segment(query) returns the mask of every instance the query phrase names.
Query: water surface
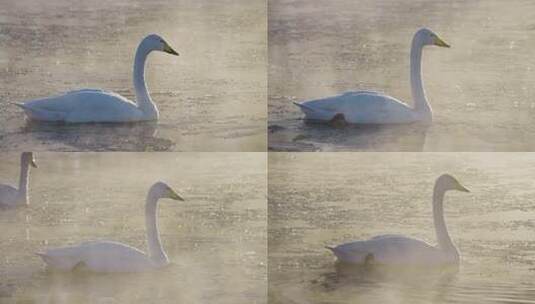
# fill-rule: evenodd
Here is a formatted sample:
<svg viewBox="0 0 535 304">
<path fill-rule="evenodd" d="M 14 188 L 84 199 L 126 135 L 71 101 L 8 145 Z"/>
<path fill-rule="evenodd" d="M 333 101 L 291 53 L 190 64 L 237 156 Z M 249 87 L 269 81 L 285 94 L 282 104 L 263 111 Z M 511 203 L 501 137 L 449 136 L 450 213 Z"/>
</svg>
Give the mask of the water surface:
<svg viewBox="0 0 535 304">
<path fill-rule="evenodd" d="M 30 207 L 0 212 L 0 243 L 2 255 L 0 259 L 0 303 L 266 303 L 266 155 L 252 153 L 199 153 L 37 153 L 36 157 L 39 167 L 31 171 Z M 144 203 L 148 188 L 158 180 L 165 181 L 186 199 L 185 203 L 165 199 L 160 202 L 159 219 L 161 239 L 172 265 L 160 271 L 137 274 L 95 274 L 83 272 L 65 273 L 54 273 L 47 270 L 43 262 L 33 253 L 44 248 L 75 244 L 85 241 L 103 239 L 119 241 L 146 250 L 146 241 L 144 217 Z M 2 183 L 16 184 L 18 176 L 18 154 L 1 154 L 0 170 Z"/>
<path fill-rule="evenodd" d="M 266 146 L 266 10 L 264 1 L 181 1 L 161 0 L 151 1 L 129 0 L 110 1 L 98 0 L 61 0 L 45 1 L 23 0 L 1 4 L 0 21 L 0 149 L 16 151 L 27 150 L 84 151 L 108 150 L 125 151 L 264 151 Z M 150 55 L 147 62 L 146 79 L 149 91 L 160 112 L 160 121 L 154 125 L 76 125 L 72 126 L 50 125 L 40 126 L 28 125 L 21 110 L 8 103 L 55 95 L 67 91 L 84 88 L 100 88 L 116 92 L 130 99 L 135 99 L 132 81 L 133 60 L 136 48 L 143 37 L 151 33 L 159 34 L 180 53 L 179 57 L 157 52 Z"/>
<path fill-rule="evenodd" d="M 268 225 L 269 295 L 270 303 L 531 303 L 535 298 L 535 235 L 534 231 L 535 213 L 535 174 L 532 169 L 535 165 L 535 154 L 527 153 L 503 154 L 499 153 L 337 153 L 274 153 L 269 156 L 269 214 Z M 432 244 L 436 244 L 431 209 L 432 189 L 436 178 L 446 172 L 456 176 L 472 193 L 448 192 L 445 199 L 445 216 L 451 238 L 461 252 L 461 264 L 459 268 L 435 269 L 352 269 L 336 267 L 334 257 L 324 246 L 335 245 L 354 240 L 364 239 L 381 234 L 399 233 L 421 239 Z"/>
<path fill-rule="evenodd" d="M 269 2 L 269 69 L 269 146 L 270 150 L 299 151 L 306 150 L 323 151 L 535 151 L 535 60 L 533 54 L 535 22 L 535 2 L 527 0 L 500 1 L 496 0 L 462 1 L 387 0 L 327 1 L 275 0 Z M 428 128 L 395 126 L 366 128 L 354 127 L 337 129 L 311 126 L 302 122 L 303 115 L 292 102 L 331 96 L 346 91 L 363 89 L 384 92 L 412 105 L 409 76 L 409 62 L 410 42 L 415 31 L 421 27 L 429 27 L 453 47 L 449 48 L 427 47 L 423 55 L 423 79 L 428 99 L 434 111 L 434 123 Z"/>
</svg>

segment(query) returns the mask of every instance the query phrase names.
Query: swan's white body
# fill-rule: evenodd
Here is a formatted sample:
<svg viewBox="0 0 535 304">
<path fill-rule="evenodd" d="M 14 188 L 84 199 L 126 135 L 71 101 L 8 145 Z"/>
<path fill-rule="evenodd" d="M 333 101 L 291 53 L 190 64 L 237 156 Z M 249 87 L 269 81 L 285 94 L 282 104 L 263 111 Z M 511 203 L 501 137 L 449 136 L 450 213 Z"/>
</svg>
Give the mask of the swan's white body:
<svg viewBox="0 0 535 304">
<path fill-rule="evenodd" d="M 139 45 L 135 56 L 133 77 L 137 103 L 133 102 L 118 94 L 98 89 L 86 89 L 71 91 L 62 95 L 33 100 L 15 104 L 23 109 L 30 120 L 73 123 L 112 123 L 157 120 L 159 116 L 158 109 L 151 99 L 145 83 L 144 72 L 146 59 L 151 52 L 157 50 L 166 52 L 171 54 L 178 55 L 162 38 L 156 35 L 148 35 Z"/>
<path fill-rule="evenodd" d="M 443 175 L 437 179 L 434 190 L 433 199 L 433 212 L 434 222 L 438 243 L 437 247 L 430 245 L 420 240 L 400 235 L 380 235 L 367 240 L 351 242 L 334 247 L 326 247 L 333 252 L 340 262 L 355 264 L 375 264 L 404 266 L 409 265 L 432 266 L 436 266 L 458 264 L 460 259 L 459 252 L 450 239 L 445 222 L 443 212 L 443 199 L 446 191 L 455 189 L 461 191 L 468 192 L 468 190 L 461 185 L 454 178 L 449 175 Z"/>
<path fill-rule="evenodd" d="M 18 189 L 8 185 L 0 184 L 0 208 L 12 208 L 23 205 L 29 205 L 29 197 L 28 193 L 30 170 L 30 165 L 36 167 L 35 161 L 32 152 L 23 152 L 21 155 L 20 167 L 19 187 Z"/>
<path fill-rule="evenodd" d="M 69 271 L 77 267 L 82 267 L 94 272 L 141 272 L 165 266 L 168 263 L 160 263 L 154 262 L 143 252 L 133 247 L 121 243 L 109 241 L 90 241 L 74 246 L 70 246 L 54 249 L 50 249 L 43 253 L 37 253 L 52 268 L 56 270 Z"/>
<path fill-rule="evenodd" d="M 393 97 L 378 92 L 370 91 L 361 91 L 347 92 L 340 95 L 326 98 L 308 101 L 301 103 L 295 103 L 302 111 L 305 115 L 305 119 L 309 120 L 326 122 L 341 118 L 347 123 L 356 124 L 397 124 L 417 122 L 425 122 L 430 123 L 432 120 L 432 111 L 424 92 L 421 71 L 421 66 L 422 50 L 425 45 L 435 45 L 443 47 L 450 47 L 444 42 L 438 36 L 428 29 L 421 29 L 415 33 L 412 43 L 410 59 L 410 67 L 411 85 L 414 102 L 414 108 Z"/>
<path fill-rule="evenodd" d="M 159 235 L 157 221 L 157 212 L 158 200 L 161 198 L 169 198 L 177 200 L 184 200 L 164 183 L 158 182 L 151 187 L 147 196 L 145 212 L 149 255 L 136 248 L 121 243 L 109 241 L 95 241 L 85 242 L 78 245 L 49 249 L 44 252 L 37 253 L 50 268 L 63 271 L 70 271 L 77 267 L 81 267 L 84 269 L 95 272 L 142 272 L 160 268 L 169 264 L 168 258 L 162 247 Z"/>
</svg>

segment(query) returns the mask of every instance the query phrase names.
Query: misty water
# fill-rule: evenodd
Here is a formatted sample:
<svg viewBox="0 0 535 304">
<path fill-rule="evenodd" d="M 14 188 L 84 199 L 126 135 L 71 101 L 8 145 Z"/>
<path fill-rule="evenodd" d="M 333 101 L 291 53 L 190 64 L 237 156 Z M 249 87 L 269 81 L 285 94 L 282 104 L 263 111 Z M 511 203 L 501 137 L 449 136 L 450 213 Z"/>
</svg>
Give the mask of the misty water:
<svg viewBox="0 0 535 304">
<path fill-rule="evenodd" d="M 257 153 L 150 153 L 37 153 L 36 158 L 39 168 L 31 170 L 30 191 L 30 205 L 19 209 L 0 211 L 0 243 L 2 247 L 0 262 L 0 303 L 266 303 L 266 190 L 266 155 Z M 51 272 L 34 252 L 49 248 L 93 240 L 113 240 L 125 243 L 146 251 L 144 212 L 145 197 L 150 186 L 158 180 L 165 181 L 187 201 L 181 202 L 166 199 L 160 200 L 159 223 L 162 242 L 172 264 L 167 268 L 153 272 L 129 274 L 96 274 L 80 271 L 64 273 Z M 0 155 L 0 183 L 18 183 L 19 154 L 10 153 Z"/>
<path fill-rule="evenodd" d="M 533 204 L 535 197 L 535 154 L 525 153 L 379 153 L 274 153 L 269 156 L 269 201 L 268 205 L 269 289 L 270 303 L 528 303 L 532 303 L 535 298 L 535 208 Z M 402 234 L 436 244 L 432 217 L 431 200 L 435 179 L 443 173 L 451 173 L 472 193 L 447 192 L 444 203 L 445 216 L 450 236 L 462 255 L 460 267 L 415 269 L 360 268 L 336 267 L 334 256 L 323 246 L 334 245 L 384 234 Z"/>
<path fill-rule="evenodd" d="M 535 148 L 535 60 L 533 49 L 535 42 L 535 2 L 522 0 L 505 1 L 495 0 L 466 1 L 384 0 L 332 1 L 272 0 L 268 10 L 269 30 L 269 146 L 270 150 L 295 151 L 531 151 Z M 303 115 L 292 103 L 329 96 L 352 90 L 377 90 L 412 104 L 409 75 L 409 57 L 411 38 L 419 27 L 429 27 L 449 44 L 452 48 L 425 47 L 423 55 L 423 79 L 427 96 L 434 113 L 434 123 L 428 128 L 421 126 L 356 127 L 336 128 L 304 124 Z"/>
<path fill-rule="evenodd" d="M 46 1 L 22 0 L 3 3 L 0 15 L 0 113 L 0 149 L 15 151 L 29 150 L 82 151 L 263 151 L 266 147 L 266 7 L 264 1 L 180 1 L 160 0 L 152 1 L 130 0 L 109 1 L 101 0 L 60 0 Z M 179 53 L 180 57 L 158 52 L 149 56 L 146 71 L 147 86 L 160 112 L 160 119 L 157 124 L 111 125 L 37 125 L 26 123 L 22 110 L 8 103 L 56 95 L 68 91 L 86 88 L 99 88 L 116 92 L 135 101 L 132 74 L 134 53 L 141 39 L 151 33 L 158 33 Z"/>
</svg>

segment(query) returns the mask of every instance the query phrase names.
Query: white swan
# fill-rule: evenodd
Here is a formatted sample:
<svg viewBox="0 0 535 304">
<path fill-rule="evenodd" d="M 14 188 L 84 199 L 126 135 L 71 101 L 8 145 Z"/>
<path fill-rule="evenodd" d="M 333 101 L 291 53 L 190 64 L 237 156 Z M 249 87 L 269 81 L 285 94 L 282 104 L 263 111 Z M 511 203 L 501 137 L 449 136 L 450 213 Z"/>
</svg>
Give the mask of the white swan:
<svg viewBox="0 0 535 304">
<path fill-rule="evenodd" d="M 11 208 L 16 207 L 22 205 L 28 205 L 29 203 L 28 187 L 29 183 L 30 165 L 36 168 L 37 166 L 32 152 L 23 152 L 21 155 L 20 167 L 19 188 L 17 189 L 13 187 L 8 185 L 4 185 L 0 184 L 0 208 Z"/>
<path fill-rule="evenodd" d="M 452 242 L 448 233 L 443 214 L 443 200 L 445 192 L 449 190 L 456 190 L 466 192 L 470 192 L 454 178 L 448 174 L 444 174 L 437 179 L 435 184 L 433 196 L 433 215 L 436 235 L 438 243 L 436 247 L 430 245 L 422 241 L 400 235 L 382 235 L 374 237 L 368 240 L 351 242 L 334 247 L 326 247 L 333 252 L 340 262 L 346 263 L 357 264 L 408 265 L 434 266 L 445 265 L 458 264 L 460 257 L 457 249 Z"/>
<path fill-rule="evenodd" d="M 141 272 L 160 268 L 169 264 L 168 258 L 162 247 L 159 234 L 157 220 L 158 200 L 161 198 L 168 198 L 183 201 L 181 197 L 167 185 L 162 182 L 157 182 L 150 189 L 146 198 L 145 213 L 148 245 L 149 253 L 148 255 L 136 248 L 121 243 L 109 241 L 95 241 L 85 242 L 78 245 L 51 249 L 37 253 L 51 269 L 65 271 L 73 270 L 76 266 L 84 269 L 95 272 Z"/>
<path fill-rule="evenodd" d="M 414 101 L 414 109 L 396 98 L 372 91 L 355 91 L 347 92 L 337 96 L 303 102 L 304 103 L 295 103 L 302 111 L 305 115 L 306 120 L 322 121 L 325 122 L 342 119 L 345 122 L 353 124 L 391 124 L 410 123 L 420 121 L 427 123 L 432 122 L 432 111 L 424 93 L 421 71 L 421 64 L 422 50 L 425 45 L 434 45 L 442 47 L 450 47 L 446 43 L 430 30 L 424 28 L 417 31 L 413 37 L 410 58 L 410 70 L 412 94 Z"/>
<path fill-rule="evenodd" d="M 144 74 L 146 57 L 153 51 L 161 51 L 175 55 L 179 55 L 160 36 L 152 34 L 144 38 L 138 46 L 135 57 L 133 76 L 137 104 L 113 92 L 108 92 L 98 89 L 85 89 L 68 92 L 62 95 L 28 101 L 23 103 L 14 103 L 24 110 L 30 120 L 74 123 L 82 123 L 129 122 L 155 120 L 159 117 L 158 109 L 151 99 L 145 83 Z"/>
</svg>

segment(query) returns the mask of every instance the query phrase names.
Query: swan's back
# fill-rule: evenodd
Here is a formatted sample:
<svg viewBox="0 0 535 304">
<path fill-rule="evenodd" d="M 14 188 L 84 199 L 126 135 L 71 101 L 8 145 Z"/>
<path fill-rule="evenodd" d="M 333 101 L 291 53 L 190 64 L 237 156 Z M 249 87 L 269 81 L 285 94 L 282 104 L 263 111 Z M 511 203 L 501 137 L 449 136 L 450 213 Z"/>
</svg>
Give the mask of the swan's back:
<svg viewBox="0 0 535 304">
<path fill-rule="evenodd" d="M 306 115 L 306 119 L 317 120 L 332 120 L 336 114 L 343 114 L 346 121 L 350 123 L 371 124 L 396 123 L 403 123 L 415 121 L 416 118 L 414 110 L 404 103 L 390 96 L 378 92 L 370 91 L 351 91 L 343 94 L 331 97 L 304 102 L 301 108 Z"/>
<path fill-rule="evenodd" d="M 136 104 L 118 94 L 97 89 L 84 89 L 75 91 L 68 92 L 62 95 L 28 101 L 20 105 L 26 112 L 30 118 L 35 120 L 75 122 L 81 123 L 86 122 L 113 122 L 136 121 L 143 119 L 143 112 L 138 109 Z"/>
<path fill-rule="evenodd" d="M 144 271 L 156 268 L 156 267 L 145 253 L 133 247 L 121 243 L 108 241 L 93 241 L 86 242 L 76 246 L 70 246 L 52 249 L 48 250 L 44 253 L 39 254 L 50 267 L 62 270 L 70 270 L 78 265 L 91 271 L 98 272 L 137 272 Z"/>
<path fill-rule="evenodd" d="M 367 240 L 354 242 L 343 244 L 331 249 L 340 261 L 348 263 L 359 264 L 365 263 L 367 259 L 372 258 L 374 263 L 389 265 L 440 265 L 447 264 L 454 262 L 440 250 L 420 240 L 414 239 L 399 235 L 382 235 Z"/>
</svg>

